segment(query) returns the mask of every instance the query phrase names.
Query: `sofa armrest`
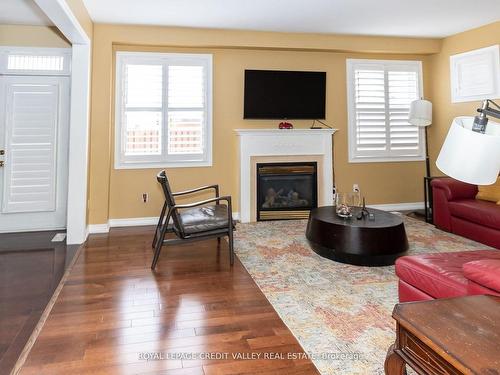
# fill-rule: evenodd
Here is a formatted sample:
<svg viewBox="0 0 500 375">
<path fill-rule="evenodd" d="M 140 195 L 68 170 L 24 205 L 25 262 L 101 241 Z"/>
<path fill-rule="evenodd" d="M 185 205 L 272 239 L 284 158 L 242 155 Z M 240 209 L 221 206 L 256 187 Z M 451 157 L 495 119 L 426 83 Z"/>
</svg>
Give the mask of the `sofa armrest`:
<svg viewBox="0 0 500 375">
<path fill-rule="evenodd" d="M 463 272 L 465 277 L 470 280 L 485 287 L 494 290 L 492 291 L 500 292 L 500 259 L 484 259 L 466 263 L 462 266 Z"/>
<path fill-rule="evenodd" d="M 466 183 L 450 178 L 436 178 L 431 181 L 432 190 L 439 189 L 444 193 L 444 197 L 449 201 L 460 199 L 474 199 L 478 191 L 477 186 Z"/>
</svg>

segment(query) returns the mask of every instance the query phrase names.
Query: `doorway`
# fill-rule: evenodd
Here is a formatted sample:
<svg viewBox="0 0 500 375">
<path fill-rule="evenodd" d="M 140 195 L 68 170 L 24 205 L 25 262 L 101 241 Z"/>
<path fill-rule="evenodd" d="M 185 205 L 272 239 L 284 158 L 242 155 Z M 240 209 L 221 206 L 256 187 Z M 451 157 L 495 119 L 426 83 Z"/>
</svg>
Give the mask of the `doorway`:
<svg viewBox="0 0 500 375">
<path fill-rule="evenodd" d="M 69 77 L 60 75 L 37 75 L 43 67 L 54 69 L 54 62 L 48 59 L 44 62 L 42 57 L 30 54 L 23 64 L 18 55 L 10 54 L 17 57 L 18 62 L 6 66 L 10 70 L 5 74 L 0 76 L 0 232 L 13 232 L 60 229 L 66 229 L 68 176 L 68 154 L 70 87 Z"/>
</svg>

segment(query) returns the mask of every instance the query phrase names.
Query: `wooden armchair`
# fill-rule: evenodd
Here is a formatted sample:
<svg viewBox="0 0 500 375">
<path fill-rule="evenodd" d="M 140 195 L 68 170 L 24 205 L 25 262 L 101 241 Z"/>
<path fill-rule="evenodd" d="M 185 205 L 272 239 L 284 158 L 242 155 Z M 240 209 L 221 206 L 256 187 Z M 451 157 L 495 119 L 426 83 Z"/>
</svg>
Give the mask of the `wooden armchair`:
<svg viewBox="0 0 500 375">
<path fill-rule="evenodd" d="M 155 249 L 151 269 L 155 269 L 162 247 L 166 245 L 213 238 L 217 238 L 219 246 L 221 237 L 228 236 L 229 241 L 230 265 L 234 265 L 233 231 L 234 225 L 232 218 L 231 196 L 219 196 L 219 186 L 215 185 L 205 186 L 185 191 L 172 193 L 165 170 L 157 174 L 157 180 L 161 184 L 165 200 L 155 232 L 152 247 Z M 198 202 L 187 204 L 176 204 L 175 199 L 176 196 L 187 195 L 197 192 L 210 189 L 214 189 L 216 197 Z M 166 233 L 174 233 L 177 238 L 169 239 L 165 239 Z M 219 204 L 223 200 L 228 204 Z"/>
</svg>

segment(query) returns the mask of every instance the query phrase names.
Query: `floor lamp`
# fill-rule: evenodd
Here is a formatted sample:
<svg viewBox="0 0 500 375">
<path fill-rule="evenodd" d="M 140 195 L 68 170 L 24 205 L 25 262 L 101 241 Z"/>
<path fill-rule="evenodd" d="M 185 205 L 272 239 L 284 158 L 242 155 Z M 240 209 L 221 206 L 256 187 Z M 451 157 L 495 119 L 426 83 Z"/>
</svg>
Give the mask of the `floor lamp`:
<svg viewBox="0 0 500 375">
<path fill-rule="evenodd" d="M 426 157 L 425 161 L 426 165 L 426 177 L 429 178 L 430 176 L 430 165 L 428 147 L 428 141 L 427 128 L 432 122 L 432 104 L 430 101 L 422 99 L 411 101 L 409 116 L 408 121 L 411 125 L 417 126 L 419 128 L 424 128 L 425 134 L 424 144 Z M 428 210 L 427 203 L 427 197 L 424 203 L 426 206 L 424 211 L 416 211 L 413 213 L 421 216 L 425 216 L 425 220 L 428 221 L 427 214 Z M 424 179 L 424 194 L 426 198 L 428 195 L 428 188 L 427 184 L 429 183 L 428 179 Z"/>
<path fill-rule="evenodd" d="M 427 128 L 432 122 L 432 104 L 430 101 L 422 99 L 412 101 L 410 107 L 409 118 L 408 120 L 410 124 L 419 127 L 424 127 L 425 131 L 425 144 L 424 144 L 426 155 L 426 176 L 430 178 L 430 166 L 428 148 L 428 141 Z"/>
</svg>

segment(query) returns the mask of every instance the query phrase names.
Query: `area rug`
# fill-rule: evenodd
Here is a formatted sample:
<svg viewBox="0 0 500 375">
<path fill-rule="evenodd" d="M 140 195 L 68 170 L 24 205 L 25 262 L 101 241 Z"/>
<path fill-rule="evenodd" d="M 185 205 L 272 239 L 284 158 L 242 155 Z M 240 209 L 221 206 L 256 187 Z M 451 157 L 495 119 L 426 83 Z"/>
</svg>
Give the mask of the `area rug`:
<svg viewBox="0 0 500 375">
<path fill-rule="evenodd" d="M 305 237 L 306 220 L 290 221 L 259 222 L 239 225 L 235 234 L 235 250 L 239 258 L 272 305 L 306 351 L 322 374 L 370 375 L 383 374 L 383 364 L 388 347 L 395 341 L 395 324 L 391 316 L 392 310 L 397 301 L 397 280 L 393 266 L 381 267 L 362 267 L 338 263 L 321 257 L 311 250 Z M 438 230 L 433 226 L 405 216 L 405 225 L 410 245 L 409 254 L 487 249 L 488 246 Z"/>
</svg>

